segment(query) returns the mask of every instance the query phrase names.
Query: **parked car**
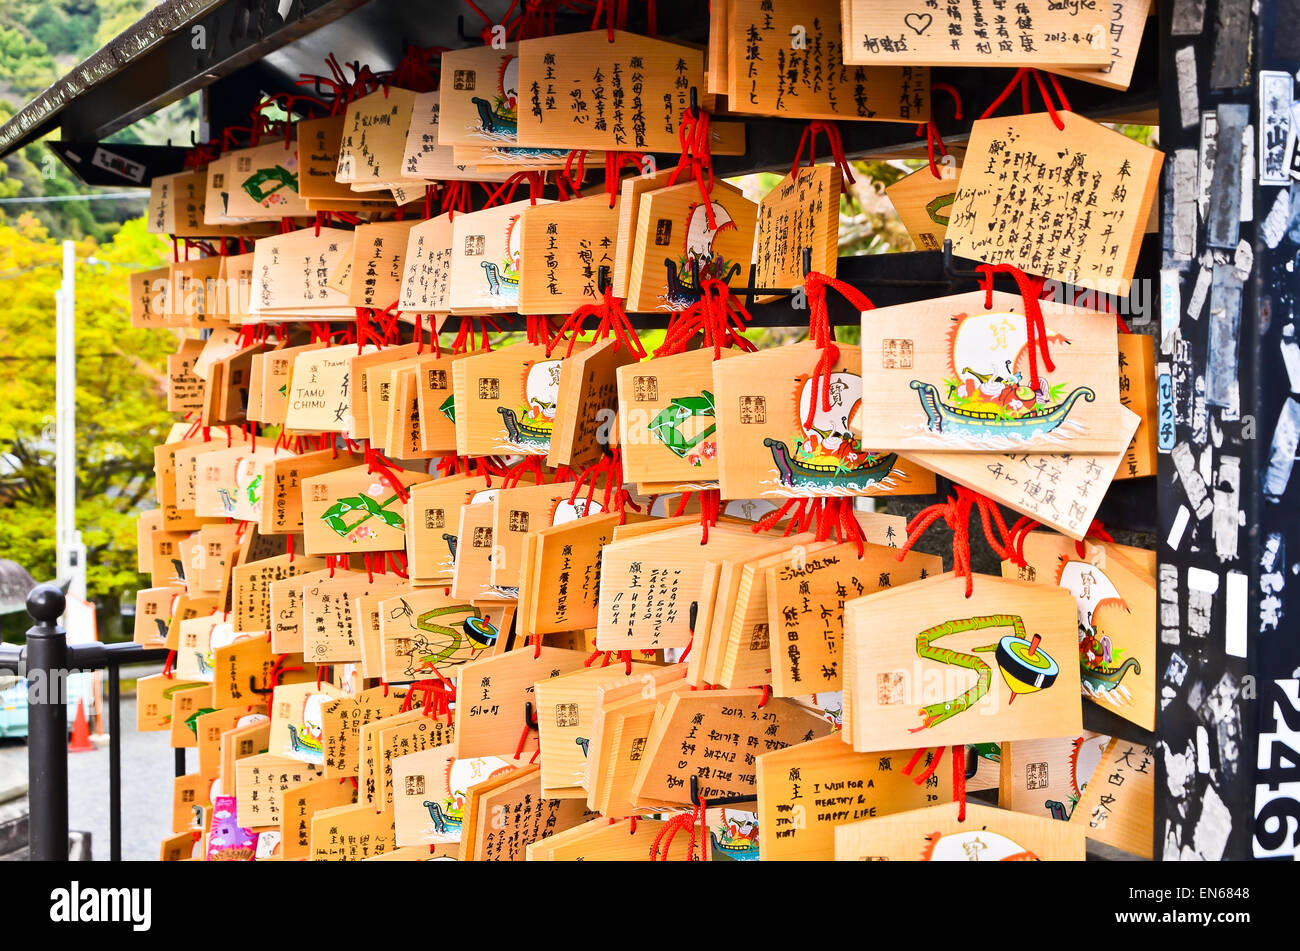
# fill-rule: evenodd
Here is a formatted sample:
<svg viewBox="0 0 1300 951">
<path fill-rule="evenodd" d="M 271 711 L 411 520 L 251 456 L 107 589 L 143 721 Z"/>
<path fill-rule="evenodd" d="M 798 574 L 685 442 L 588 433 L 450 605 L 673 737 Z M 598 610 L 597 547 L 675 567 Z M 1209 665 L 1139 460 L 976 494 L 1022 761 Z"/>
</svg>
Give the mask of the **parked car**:
<svg viewBox="0 0 1300 951">
<path fill-rule="evenodd" d="M 26 678 L 4 675 L 0 675 L 0 737 L 25 738 L 28 734 L 27 700 L 28 686 Z M 93 707 L 93 674 L 89 672 L 79 672 L 70 675 L 67 682 L 68 723 L 70 728 L 75 716 L 78 700 L 85 700 L 88 717 Z"/>
</svg>

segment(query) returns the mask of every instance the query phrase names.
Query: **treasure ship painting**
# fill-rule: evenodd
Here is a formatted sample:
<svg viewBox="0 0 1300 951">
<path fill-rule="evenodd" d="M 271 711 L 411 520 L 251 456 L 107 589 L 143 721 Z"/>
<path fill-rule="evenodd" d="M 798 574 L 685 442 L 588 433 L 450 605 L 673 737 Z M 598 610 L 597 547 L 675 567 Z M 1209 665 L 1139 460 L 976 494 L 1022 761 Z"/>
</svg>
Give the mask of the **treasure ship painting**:
<svg viewBox="0 0 1300 951">
<path fill-rule="evenodd" d="M 499 298 L 503 306 L 518 303 L 519 275 L 522 231 L 519 214 L 508 218 L 505 231 L 505 256 L 499 261 L 486 261 L 481 262 L 487 287 L 485 292 L 493 298 Z"/>
<path fill-rule="evenodd" d="M 554 425 L 561 371 L 561 359 L 544 359 L 530 362 L 526 368 L 524 382 L 524 402 L 516 408 L 498 406 L 497 411 L 503 419 L 507 443 L 497 448 L 504 452 L 520 451 L 532 454 L 548 452 Z"/>
<path fill-rule="evenodd" d="M 1039 861 L 1038 856 L 1006 836 L 986 829 L 974 829 L 966 831 L 944 834 L 936 832 L 926 837 L 926 844 L 920 856 L 921 861 L 977 861 L 992 862 L 1015 861 Z"/>
<path fill-rule="evenodd" d="M 565 158 L 567 150 L 547 149 L 517 146 L 519 91 L 519 57 L 514 53 L 507 53 L 502 58 L 497 69 L 495 89 L 484 91 L 486 95 L 475 95 L 470 99 L 477 113 L 477 127 L 472 134 L 473 138 L 486 140 L 491 154 L 500 161 L 525 162 L 530 159 L 548 159 Z"/>
<path fill-rule="evenodd" d="M 1068 821 L 1081 798 L 1095 769 L 1100 763 L 1106 747 L 1110 740 L 1109 736 L 1088 735 L 1075 737 L 1070 756 L 1070 789 L 1066 802 L 1055 800 L 1046 800 L 1044 805 L 1050 815 L 1057 820 Z"/>
<path fill-rule="evenodd" d="M 1064 423 L 1078 400 L 1094 401 L 1096 395 L 1092 388 L 1050 381 L 1040 363 L 1036 389 L 1029 368 L 1029 346 L 1025 318 L 1012 312 L 957 314 L 950 329 L 947 342 L 949 375 L 938 384 L 914 378 L 909 385 L 917 392 L 927 430 L 944 442 L 973 440 L 992 448 L 1004 448 L 1053 432 Z M 1070 340 L 1048 327 L 1047 340 L 1050 346 L 1069 346 Z"/>
<path fill-rule="evenodd" d="M 706 206 L 703 202 L 692 205 L 687 214 L 683 251 L 675 258 L 665 258 L 667 290 L 661 309 L 678 310 L 686 308 L 702 299 L 701 282 L 706 279 L 717 279 L 729 281 L 739 273 L 741 264 L 727 259 L 716 246 L 719 236 L 737 229 L 736 222 L 723 204 L 715 199 Z"/>
<path fill-rule="evenodd" d="M 460 759 L 450 758 L 441 772 L 441 782 L 434 798 L 423 800 L 422 805 L 428 812 L 430 823 L 424 830 L 427 843 L 460 841 L 464 820 L 464 810 L 468 799 L 467 792 L 470 787 L 513 771 L 516 766 L 501 757 L 491 756 Z"/>
<path fill-rule="evenodd" d="M 1141 676 L 1143 668 L 1137 658 L 1130 656 L 1116 643 L 1115 630 L 1131 612 L 1118 588 L 1102 569 L 1089 562 L 1061 557 L 1057 571 L 1056 584 L 1070 592 L 1075 599 L 1078 613 L 1079 659 L 1083 695 L 1118 706 L 1133 703 L 1133 696 L 1123 682 L 1128 675 Z"/>
<path fill-rule="evenodd" d="M 791 429 L 798 433 L 787 442 L 771 437 L 764 437 L 763 445 L 770 452 L 776 475 L 764 495 L 856 494 L 874 484 L 886 489 L 895 486 L 889 477 L 895 473 L 899 459 L 895 453 L 877 453 L 864 449 L 853 430 L 861 428 L 862 380 L 858 374 L 834 371 L 830 376 L 826 391 L 829 409 L 821 399 L 821 383 L 806 373 L 797 379 L 792 405 L 798 410 Z"/>
</svg>

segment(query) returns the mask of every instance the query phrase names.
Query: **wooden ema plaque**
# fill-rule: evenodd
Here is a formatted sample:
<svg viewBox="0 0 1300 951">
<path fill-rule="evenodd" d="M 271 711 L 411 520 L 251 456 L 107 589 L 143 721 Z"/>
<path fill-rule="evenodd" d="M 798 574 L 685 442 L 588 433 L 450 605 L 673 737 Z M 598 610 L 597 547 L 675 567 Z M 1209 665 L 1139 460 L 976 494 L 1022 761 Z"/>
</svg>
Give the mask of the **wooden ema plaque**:
<svg viewBox="0 0 1300 951">
<path fill-rule="evenodd" d="M 1125 453 L 1020 453 L 1012 451 L 987 454 L 947 452 L 906 452 L 905 458 L 916 460 L 945 476 L 1075 539 L 1082 539 L 1090 527 L 1114 474 L 1122 463 Z M 1138 416 L 1121 407 L 1123 420 L 1122 435 L 1133 433 L 1138 425 Z"/>
<path fill-rule="evenodd" d="M 862 321 L 862 390 L 871 395 L 854 428 L 870 433 L 874 445 L 891 450 L 1062 452 L 1123 452 L 1132 434 L 1123 431 L 1118 388 L 1118 358 L 1114 317 L 1046 300 L 1041 304 L 1054 370 L 1049 372 L 1038 358 L 1039 387 L 1035 391 L 1029 365 L 1027 323 L 1020 295 L 993 291 L 991 308 L 985 308 L 985 293 L 977 291 L 863 312 Z"/>
<path fill-rule="evenodd" d="M 807 555 L 801 562 L 789 559 L 763 569 L 766 596 L 763 600 L 769 632 L 769 661 L 774 694 L 781 696 L 799 696 L 842 689 L 844 606 L 847 600 L 942 573 L 942 558 L 909 551 L 902 562 L 897 561 L 897 549 L 877 545 L 865 544 L 863 557 L 859 559 L 856 544 L 846 543 Z"/>
<path fill-rule="evenodd" d="M 590 667 L 534 683 L 539 746 L 547 752 L 540 758 L 543 796 L 586 800 L 588 794 L 586 766 L 596 704 L 598 688 L 637 682 L 641 674 L 654 672 L 656 668 L 650 664 L 633 663 L 629 673 L 623 664 Z"/>
<path fill-rule="evenodd" d="M 1086 848 L 1084 835 L 1072 824 L 967 802 L 964 822 L 958 819 L 958 803 L 950 803 L 839 826 L 835 830 L 835 860 L 840 861 L 885 860 L 908 861 L 1084 861 Z"/>
<path fill-rule="evenodd" d="M 448 305 L 453 314 L 484 314 L 516 311 L 519 306 L 519 292 L 521 279 L 523 227 L 521 216 L 525 210 L 552 202 L 548 199 L 526 199 L 455 216 L 452 222 L 452 251 Z"/>
<path fill-rule="evenodd" d="M 576 486 L 571 482 L 521 486 L 497 491 L 492 498 L 492 535 L 495 543 L 489 578 L 492 585 L 499 588 L 516 587 L 520 584 L 523 543 L 525 537 L 544 528 L 603 513 L 603 506 L 597 498 L 587 499 L 584 491 L 570 502 L 570 496 Z"/>
<path fill-rule="evenodd" d="M 420 346 L 416 343 L 406 345 L 390 346 L 360 354 L 352 354 L 349 379 L 352 385 L 347 391 L 350 410 L 350 428 L 352 439 L 370 439 L 372 434 L 371 401 L 368 372 L 378 367 L 416 358 L 420 355 Z"/>
<path fill-rule="evenodd" d="M 972 597 L 965 598 L 966 579 L 947 573 L 845 603 L 845 717 L 852 716 L 851 743 L 860 753 L 920 744 L 934 746 L 1040 738 L 1081 732 L 1081 705 L 1075 694 L 1078 681 L 1076 623 L 1073 599 L 1066 592 L 1046 586 L 980 575 L 974 579 Z"/>
<path fill-rule="evenodd" d="M 753 247 L 758 206 L 735 187 L 715 180 L 709 200 L 714 216 L 711 224 L 697 183 L 691 181 L 649 191 L 641 195 L 628 280 L 627 307 L 628 312 L 678 311 L 700 300 L 701 294 L 694 275 L 742 283 L 747 279 Z"/>
<path fill-rule="evenodd" d="M 805 249 L 811 252 L 810 263 L 813 271 L 835 277 L 838 260 L 838 238 L 841 173 L 835 165 L 813 165 L 799 169 L 797 176 L 786 175 L 758 203 L 754 259 L 757 285 L 765 287 L 800 287 L 805 279 L 803 253 Z M 772 299 L 760 296 L 759 301 Z"/>
<path fill-rule="evenodd" d="M 600 268 L 612 274 L 619 217 L 618 201 L 611 206 L 607 197 L 602 193 L 588 197 L 525 207 L 518 224 L 522 228 L 517 310 L 527 314 L 568 314 L 585 304 L 595 303 L 603 299 L 598 284 Z"/>
<path fill-rule="evenodd" d="M 683 113 L 690 107 L 690 87 L 704 88 L 703 52 L 697 48 L 616 30 L 612 40 L 596 31 L 526 40 L 518 44 L 518 84 L 521 98 L 516 141 L 519 146 L 645 152 L 680 152 L 678 130 Z"/>
<path fill-rule="evenodd" d="M 1110 52 L 1110 61 L 1099 68 L 1058 68 L 1053 71 L 1063 76 L 1119 90 L 1125 90 L 1129 88 L 1141 41 L 1152 6 L 1151 0 L 1110 0 L 1107 36 Z"/>
<path fill-rule="evenodd" d="M 515 344 L 496 351 L 476 354 L 455 362 L 452 367 L 457 452 L 462 455 L 522 454 L 545 456 L 549 450 L 559 392 L 563 355 L 558 348 L 550 357 L 543 345 Z"/>
<path fill-rule="evenodd" d="M 670 664 L 623 683 L 604 686 L 597 689 L 589 741 L 585 780 L 588 791 L 587 805 L 605 815 L 634 814 L 638 808 L 632 793 L 647 739 L 660 706 L 669 694 L 690 688 L 685 679 L 684 664 Z"/>
<path fill-rule="evenodd" d="M 280 804 L 279 811 L 280 855 L 284 860 L 308 858 L 310 852 L 310 838 L 312 817 L 320 811 L 354 804 L 356 791 L 350 783 L 339 783 L 337 779 L 325 777 L 290 785 L 278 793 Z"/>
<path fill-rule="evenodd" d="M 1015 10 L 984 7 L 974 0 L 963 0 L 944 6 L 919 6 L 906 0 L 843 0 L 842 11 L 845 63 L 865 65 L 1028 66 L 1050 69 L 1063 66 L 1102 67 L 1110 61 L 1109 36 L 1110 11 L 1105 0 L 1086 0 L 1074 5 L 1060 5 L 1047 0 L 1022 0 Z"/>
<path fill-rule="evenodd" d="M 310 213 L 306 202 L 298 193 L 299 164 L 297 147 L 293 140 L 278 139 L 262 145 L 227 153 L 228 163 L 227 201 L 224 211 L 230 217 L 278 221 L 285 217 L 305 216 Z"/>
<path fill-rule="evenodd" d="M 408 178 L 441 181 L 475 180 L 480 181 L 501 181 L 508 177 L 509 172 L 495 172 L 456 163 L 454 146 L 441 142 L 438 134 L 441 92 L 417 93 L 413 101 L 410 125 L 407 131 L 402 160 L 402 174 Z"/>
<path fill-rule="evenodd" d="M 957 165 L 940 164 L 936 166 L 940 173 L 938 177 L 927 167 L 923 167 L 887 187 L 886 193 L 913 242 L 919 250 L 938 251 L 942 249 L 958 184 L 960 170 Z"/>
<path fill-rule="evenodd" d="M 915 751 L 910 749 L 856 754 L 838 735 L 833 734 L 758 756 L 756 782 L 763 860 L 815 861 L 835 859 L 835 828 L 841 825 L 947 802 L 952 798 L 952 770 L 942 763 L 922 784 L 914 781 L 930 763 L 923 758 L 911 775 L 902 773 Z"/>
<path fill-rule="evenodd" d="M 1075 541 L 1053 533 L 1033 532 L 1024 539 L 1025 568 L 1003 561 L 1003 575 L 1055 586 L 1069 591 L 1075 601 L 1078 617 L 1080 677 L 1083 696 L 1149 731 L 1155 728 L 1156 692 L 1156 653 L 1157 605 L 1153 552 L 1109 543 L 1084 542 L 1084 556 L 1078 554 Z"/>
<path fill-rule="evenodd" d="M 154 269 L 132 272 L 128 277 L 128 291 L 131 304 L 130 318 L 132 327 L 142 329 L 167 327 L 167 315 L 170 306 L 168 302 L 170 291 L 170 270 L 167 266 Z"/>
<path fill-rule="evenodd" d="M 998 802 L 1001 808 L 1066 821 L 1071 817 L 1111 741 L 1111 737 L 1085 730 L 1080 735 L 1034 740 L 1024 740 L 1001 744 Z"/>
<path fill-rule="evenodd" d="M 304 545 L 311 554 L 346 554 L 400 550 L 404 546 L 405 521 L 404 504 L 388 479 L 364 466 L 332 471 L 303 481 L 303 496 Z M 398 468 L 392 476 L 405 488 L 430 479 L 427 474 Z"/>
<path fill-rule="evenodd" d="M 342 691 L 327 683 L 316 684 L 314 681 L 294 684 L 282 684 L 275 686 L 270 709 L 271 722 L 269 752 L 277 756 L 321 766 L 324 758 L 323 737 L 324 722 L 323 709 L 343 695 Z"/>
<path fill-rule="evenodd" d="M 391 810 L 377 813 L 370 804 L 355 804 L 320 810 L 313 814 L 310 835 L 310 859 L 314 861 L 362 861 L 379 857 L 396 849 Z"/>
<path fill-rule="evenodd" d="M 303 483 L 305 479 L 356 465 L 361 460 L 351 453 L 328 450 L 278 457 L 264 468 L 264 489 L 267 494 L 263 504 L 259 530 L 264 534 L 293 534 L 303 531 Z"/>
<path fill-rule="evenodd" d="M 716 407 L 713 392 L 714 361 L 712 350 L 696 350 L 628 365 L 617 369 L 619 442 L 622 453 L 624 482 L 658 482 L 689 487 L 714 487 L 718 476 L 718 453 Z M 720 360 L 737 357 L 740 351 L 722 350 Z"/>
<path fill-rule="evenodd" d="M 720 44 L 726 44 L 725 91 L 728 111 L 806 119 L 836 119 L 914 122 L 929 118 L 929 70 L 908 65 L 848 66 L 838 0 L 726 0 L 726 34 Z"/>
<path fill-rule="evenodd" d="M 399 309 L 404 312 L 429 313 L 448 313 L 450 308 L 449 296 L 453 248 L 452 215 L 444 214 L 414 224 L 408 233 L 404 268 L 399 298 Z"/>
<path fill-rule="evenodd" d="M 532 579 L 537 591 L 547 593 L 547 597 L 538 597 L 523 616 L 528 633 L 540 635 L 593 628 L 597 626 L 603 548 L 613 540 L 619 515 L 594 515 L 541 529 L 536 533 Z"/>
<path fill-rule="evenodd" d="M 825 401 L 812 376 L 822 352 L 815 344 L 804 342 L 713 363 L 713 386 L 719 455 L 719 481 L 723 499 L 810 497 L 832 495 L 882 495 L 931 493 L 936 489 L 932 472 L 902 461 L 896 454 L 865 449 L 855 431 L 863 429 L 864 394 L 863 379 L 856 371 L 861 363 L 860 348 L 844 345 L 825 385 Z"/>
<path fill-rule="evenodd" d="M 438 355 L 424 354 L 417 361 L 416 398 L 420 424 L 419 447 L 422 451 L 454 453 L 456 447 L 454 381 L 453 364 L 467 354 Z"/>
<path fill-rule="evenodd" d="M 579 470 L 599 460 L 607 446 L 615 442 L 614 423 L 617 413 L 617 372 L 619 368 L 637 362 L 638 357 L 616 338 L 594 340 L 589 347 L 566 358 L 561 367 L 560 391 L 547 461 L 550 466 L 567 465 Z"/>
<path fill-rule="evenodd" d="M 531 648 L 515 650 L 493 656 L 480 657 L 463 665 L 457 673 L 458 695 L 464 698 L 455 708 L 456 736 L 456 752 L 459 757 L 514 756 L 526 722 L 525 704 L 534 701 L 534 684 L 582 669 L 588 656 L 584 651 L 542 647 L 538 657 Z M 525 754 L 538 747 L 533 742 L 525 744 Z"/>
<path fill-rule="evenodd" d="M 698 794 L 709 799 L 755 794 L 758 756 L 828 735 L 834 726 L 815 712 L 789 700 L 777 698 L 764 699 L 758 690 L 679 691 L 669 696 L 652 729 L 633 790 L 636 800 L 689 804 L 691 800 L 690 777 L 698 776 Z"/>
<path fill-rule="evenodd" d="M 752 550 L 756 539 L 750 528 L 719 524 L 709 528 L 708 544 L 701 544 L 702 531 L 697 523 L 606 545 L 602 552 L 596 645 L 601 650 L 660 649 L 685 646 L 691 641 L 691 605 L 698 593 L 699 571 L 707 561 L 745 555 Z"/>
<path fill-rule="evenodd" d="M 268 585 L 268 597 L 270 608 L 271 649 L 276 653 L 303 653 L 304 626 L 302 612 L 303 591 L 305 586 L 313 584 L 318 580 L 332 578 L 335 572 L 329 569 L 323 569 L 272 582 Z M 343 575 L 351 572 L 338 572 Z"/>
<path fill-rule="evenodd" d="M 269 753 L 262 753 L 237 760 L 235 782 L 238 820 L 241 828 L 256 829 L 278 826 L 283 792 L 291 786 L 320 777 L 320 771 L 297 760 Z"/>
<path fill-rule="evenodd" d="M 1115 736 L 1109 743 L 1078 804 L 1070 816 L 1069 825 L 1078 827 L 1088 838 L 1149 860 L 1154 858 L 1154 833 L 1155 751 L 1150 747 Z"/>
<path fill-rule="evenodd" d="M 530 765 L 469 787 L 466 805 L 461 857 L 463 861 L 525 861 L 529 845 L 593 818 L 581 800 L 546 798 L 542 792 L 540 766 Z"/>
<path fill-rule="evenodd" d="M 357 307 L 384 309 L 398 301 L 405 270 L 405 256 L 410 234 L 416 221 L 390 221 L 357 226 L 354 232 L 350 273 L 349 303 Z"/>
<path fill-rule="evenodd" d="M 398 686 L 380 686 L 363 690 L 351 697 L 343 697 L 325 705 L 322 710 L 323 764 L 324 774 L 337 782 L 339 777 L 358 776 L 359 770 L 361 729 L 370 723 L 399 714 L 407 696 L 407 688 Z"/>
<path fill-rule="evenodd" d="M 514 603 L 488 606 L 461 601 L 446 592 L 443 587 L 416 589 L 384 600 L 379 603 L 382 644 L 382 677 L 388 683 L 405 683 L 433 677 L 435 670 L 449 671 L 483 654 L 492 652 L 501 630 L 507 627 Z"/>
<path fill-rule="evenodd" d="M 412 487 L 407 508 L 406 548 L 408 559 L 407 569 L 413 584 L 447 583 L 454 575 L 460 511 L 478 493 L 487 491 L 486 477 L 458 474 L 443 477 Z M 483 500 L 490 502 L 490 495 Z"/>
<path fill-rule="evenodd" d="M 657 844 L 667 861 L 686 861 L 690 850 L 690 841 L 687 835 L 677 835 L 667 844 L 661 843 L 660 836 L 668 820 L 646 819 L 612 821 L 602 816 L 529 845 L 526 850 L 527 861 L 651 861 Z"/>
<path fill-rule="evenodd" d="M 461 842 L 468 788 L 515 771 L 518 763 L 498 757 L 469 758 L 457 754 L 453 740 L 440 745 L 394 757 L 391 762 L 393 807 L 397 843 L 402 846 L 450 845 Z"/>
<path fill-rule="evenodd" d="M 254 256 L 249 304 L 252 315 L 263 321 L 303 319 L 308 316 L 320 318 L 355 319 L 355 310 L 348 305 L 347 294 L 329 286 L 329 277 L 350 255 L 354 236 L 351 231 L 322 227 L 318 235 L 310 228 L 261 239 L 254 243 Z"/>
<path fill-rule="evenodd" d="M 407 130 L 411 123 L 412 112 L 417 93 L 393 86 L 359 98 L 349 103 L 341 132 L 335 181 L 341 183 L 381 183 L 401 179 Z"/>
<path fill-rule="evenodd" d="M 1118 334 L 1120 399 L 1124 406 L 1139 416 L 1137 430 L 1126 451 L 1115 475 L 1115 480 L 1155 475 L 1157 471 L 1156 401 L 1157 397 L 1154 352 L 1154 338 L 1144 334 Z"/>
<path fill-rule="evenodd" d="M 1060 111 L 1064 129 L 1058 129 L 1048 113 L 976 121 L 972 127 L 964 165 L 947 232 L 953 254 L 992 264 L 1009 263 L 1029 273 L 1109 293 L 1127 295 L 1155 195 L 1164 154 L 1074 113 Z"/>
</svg>

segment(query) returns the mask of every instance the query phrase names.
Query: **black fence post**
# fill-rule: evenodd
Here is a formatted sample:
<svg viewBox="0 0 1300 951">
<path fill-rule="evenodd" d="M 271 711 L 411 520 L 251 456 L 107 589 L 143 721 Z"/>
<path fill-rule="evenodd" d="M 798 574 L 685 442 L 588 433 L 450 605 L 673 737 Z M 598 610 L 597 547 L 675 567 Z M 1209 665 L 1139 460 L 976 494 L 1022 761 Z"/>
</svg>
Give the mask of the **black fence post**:
<svg viewBox="0 0 1300 951">
<path fill-rule="evenodd" d="M 66 684 L 67 680 L 67 646 L 65 630 L 55 624 L 65 609 L 65 596 L 56 585 L 44 584 L 32 589 L 27 598 L 27 610 L 36 623 L 26 632 L 25 673 L 28 684 L 29 838 L 31 859 L 37 861 L 68 861 L 68 793 Z"/>
</svg>

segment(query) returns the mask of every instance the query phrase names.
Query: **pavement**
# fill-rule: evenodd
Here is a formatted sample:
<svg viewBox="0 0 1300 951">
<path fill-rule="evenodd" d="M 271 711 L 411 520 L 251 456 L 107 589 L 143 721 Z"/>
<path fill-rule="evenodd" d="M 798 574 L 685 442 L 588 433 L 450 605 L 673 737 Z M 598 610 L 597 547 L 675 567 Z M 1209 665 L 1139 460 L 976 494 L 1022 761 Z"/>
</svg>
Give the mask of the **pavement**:
<svg viewBox="0 0 1300 951">
<path fill-rule="evenodd" d="M 174 755 L 166 732 L 139 733 L 135 728 L 136 718 L 135 696 L 123 697 L 121 715 L 123 734 L 121 769 L 122 785 L 122 855 L 124 860 L 157 860 L 161 840 L 170 834 L 174 764 Z M 102 746 L 91 752 L 68 754 L 69 790 L 69 829 L 90 831 L 93 860 L 108 861 L 110 849 L 109 822 L 109 755 L 106 736 Z M 27 748 L 25 739 L 0 739 L 0 788 L 26 779 Z M 189 753 L 190 767 L 195 765 L 195 755 Z"/>
</svg>

